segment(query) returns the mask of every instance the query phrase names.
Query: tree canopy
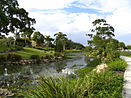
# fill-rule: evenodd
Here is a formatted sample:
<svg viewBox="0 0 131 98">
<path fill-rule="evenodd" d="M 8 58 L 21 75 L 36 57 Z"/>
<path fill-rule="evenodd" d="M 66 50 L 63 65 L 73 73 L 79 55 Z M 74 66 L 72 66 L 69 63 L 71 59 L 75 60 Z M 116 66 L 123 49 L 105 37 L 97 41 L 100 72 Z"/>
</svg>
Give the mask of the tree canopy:
<svg viewBox="0 0 131 98">
<path fill-rule="evenodd" d="M 87 34 L 90 38 L 90 40 L 88 40 L 88 45 L 89 43 L 90 47 L 89 49 L 93 49 L 89 52 L 91 52 L 90 55 L 94 57 L 96 57 L 102 60 L 103 61 L 110 60 L 115 57 L 118 57 L 119 56 L 117 52 L 118 49 L 120 44 L 118 43 L 120 42 L 112 37 L 115 36 L 114 33 L 114 28 L 109 24 L 107 24 L 106 20 L 102 19 L 96 19 L 96 20 L 92 22 L 92 23 L 94 27 L 94 29 L 91 29 L 92 34 L 91 32 L 91 34 Z"/>
<path fill-rule="evenodd" d="M 56 44 L 55 51 L 60 52 L 64 51 L 65 49 L 65 45 L 67 40 L 68 40 L 66 36 L 68 35 L 61 33 L 63 32 L 59 32 L 53 35 L 56 36 L 55 43 Z"/>
<path fill-rule="evenodd" d="M 35 19 L 29 17 L 28 14 L 24 8 L 19 8 L 19 5 L 17 0 L 0 0 L 0 35 L 4 34 L 8 35 L 6 34 L 9 34 L 9 32 L 17 34 L 15 33 L 17 33 L 25 31 L 31 31 L 35 29 L 31 26 L 35 23 Z"/>
</svg>

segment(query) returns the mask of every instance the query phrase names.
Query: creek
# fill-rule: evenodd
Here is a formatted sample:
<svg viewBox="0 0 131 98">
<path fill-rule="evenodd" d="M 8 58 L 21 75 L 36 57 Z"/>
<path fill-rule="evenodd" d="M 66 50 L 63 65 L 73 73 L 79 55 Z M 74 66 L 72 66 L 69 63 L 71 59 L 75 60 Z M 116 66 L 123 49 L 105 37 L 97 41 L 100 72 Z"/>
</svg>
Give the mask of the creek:
<svg viewBox="0 0 131 98">
<path fill-rule="evenodd" d="M 75 74 L 75 70 L 85 67 L 87 64 L 87 63 L 85 59 L 86 57 L 81 53 L 75 53 L 72 59 L 68 59 L 56 62 L 48 63 L 36 64 L 20 66 L 10 66 L 4 67 L 6 66 L 0 66 L 0 86 L 13 84 L 18 83 L 21 79 L 25 79 L 34 80 L 40 76 L 64 76 L 72 74 Z M 23 82 L 22 84 L 24 84 Z"/>
</svg>

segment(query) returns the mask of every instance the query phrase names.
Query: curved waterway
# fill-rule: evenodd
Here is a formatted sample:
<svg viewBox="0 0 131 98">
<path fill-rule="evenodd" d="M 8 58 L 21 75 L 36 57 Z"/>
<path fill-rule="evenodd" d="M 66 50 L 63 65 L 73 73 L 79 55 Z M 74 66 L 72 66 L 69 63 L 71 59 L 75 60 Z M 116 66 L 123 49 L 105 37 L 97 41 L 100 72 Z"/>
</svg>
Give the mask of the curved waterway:
<svg viewBox="0 0 131 98">
<path fill-rule="evenodd" d="M 77 69 L 79 69 L 86 66 L 87 64 L 87 62 L 85 60 L 85 56 L 81 53 L 75 53 L 74 57 L 71 59 L 64 60 L 56 62 L 48 63 L 37 64 L 22 66 L 9 66 L 5 68 L 4 66 L 0 68 L 1 70 L 0 77 L 0 81 L 2 82 L 7 79 L 7 77 L 11 79 L 12 81 L 12 79 L 17 80 L 21 78 L 27 78 L 34 79 L 40 76 L 44 76 L 42 75 L 49 76 L 58 76 L 65 75 L 76 74 L 73 72 Z"/>
</svg>

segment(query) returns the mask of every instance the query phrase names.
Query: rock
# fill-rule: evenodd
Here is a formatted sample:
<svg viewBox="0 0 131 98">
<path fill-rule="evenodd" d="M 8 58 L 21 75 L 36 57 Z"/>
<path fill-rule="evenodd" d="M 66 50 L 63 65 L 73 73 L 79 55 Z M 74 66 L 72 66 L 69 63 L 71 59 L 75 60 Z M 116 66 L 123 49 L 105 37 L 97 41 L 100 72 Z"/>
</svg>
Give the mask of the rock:
<svg viewBox="0 0 131 98">
<path fill-rule="evenodd" d="M 95 73 L 99 73 L 105 71 L 105 70 L 107 67 L 107 65 L 105 64 L 101 64 L 97 66 L 96 69 L 94 69 L 92 70 L 97 72 Z"/>
<path fill-rule="evenodd" d="M 0 88 L 0 96 L 13 96 L 15 94 L 13 93 L 7 89 Z"/>
</svg>

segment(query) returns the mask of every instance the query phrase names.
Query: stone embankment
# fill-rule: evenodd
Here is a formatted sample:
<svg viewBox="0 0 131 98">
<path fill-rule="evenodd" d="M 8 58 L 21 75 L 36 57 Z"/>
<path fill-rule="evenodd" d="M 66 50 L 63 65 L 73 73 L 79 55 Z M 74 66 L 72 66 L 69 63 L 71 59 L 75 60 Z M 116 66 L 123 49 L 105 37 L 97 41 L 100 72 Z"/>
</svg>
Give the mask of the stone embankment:
<svg viewBox="0 0 131 98">
<path fill-rule="evenodd" d="M 27 65 L 31 64 L 44 63 L 56 62 L 57 61 L 63 60 L 63 57 L 52 57 L 54 58 L 44 59 L 23 59 L 19 61 L 14 62 L 8 61 L 10 62 L 4 62 L 4 64 L 8 65 L 6 66 L 11 65 Z M 2 63 L 2 65 L 3 65 L 3 64 Z"/>
</svg>

